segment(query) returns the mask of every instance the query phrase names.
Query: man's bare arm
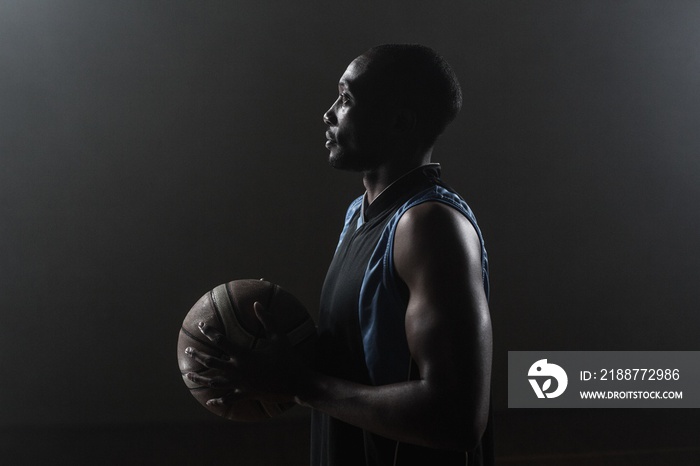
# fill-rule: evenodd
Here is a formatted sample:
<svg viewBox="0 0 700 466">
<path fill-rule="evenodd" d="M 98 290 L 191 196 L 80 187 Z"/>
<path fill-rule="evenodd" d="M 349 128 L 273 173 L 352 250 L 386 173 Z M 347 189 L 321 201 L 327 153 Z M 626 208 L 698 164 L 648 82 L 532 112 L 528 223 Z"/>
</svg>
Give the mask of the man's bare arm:
<svg viewBox="0 0 700 466">
<path fill-rule="evenodd" d="M 324 412 L 336 418 L 385 437 L 435 448 L 469 450 L 478 442 L 486 425 L 489 399 L 492 343 L 490 318 L 481 276 L 481 251 L 477 234 L 467 219 L 455 210 L 442 204 L 430 202 L 409 210 L 399 222 L 395 238 L 394 253 L 396 272 L 409 288 L 409 299 L 405 321 L 409 349 L 419 371 L 419 379 L 380 386 L 368 386 L 323 375 L 306 366 L 296 354 L 285 335 L 277 330 L 273 316 L 267 314 L 260 304 L 256 302 L 256 313 L 266 329 L 274 350 L 221 359 L 193 350 L 187 353 L 206 366 L 220 370 L 220 375 L 209 378 L 192 373 L 187 376 L 199 383 L 231 389 L 230 394 L 222 399 L 210 400 L 214 404 L 231 402 L 238 398 L 294 398 L 298 403 Z M 208 326 L 202 326 L 202 333 L 231 355 L 236 354 L 235 348 L 229 348 L 224 337 Z"/>
<path fill-rule="evenodd" d="M 346 422 L 387 437 L 431 447 L 467 450 L 476 445 L 485 428 L 488 411 L 492 349 L 490 318 L 482 281 L 480 244 L 477 234 L 467 219 L 457 211 L 443 204 L 431 202 L 410 209 L 398 223 L 394 247 L 394 258 L 397 273 L 407 285 L 410 293 L 405 325 L 410 352 L 419 369 L 419 380 L 375 387 L 362 385 L 314 373 L 300 385 L 297 397 L 300 403 L 322 411 Z"/>
</svg>

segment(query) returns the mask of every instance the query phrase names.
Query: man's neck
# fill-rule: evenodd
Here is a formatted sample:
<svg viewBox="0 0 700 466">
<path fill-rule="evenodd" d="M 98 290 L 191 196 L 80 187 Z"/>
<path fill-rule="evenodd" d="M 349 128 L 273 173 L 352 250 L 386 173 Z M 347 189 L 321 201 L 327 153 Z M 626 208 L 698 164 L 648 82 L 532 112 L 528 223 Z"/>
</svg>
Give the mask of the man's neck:
<svg viewBox="0 0 700 466">
<path fill-rule="evenodd" d="M 366 191 L 366 197 L 368 204 L 372 203 L 387 187 L 407 173 L 419 167 L 430 163 L 432 151 L 432 147 L 431 149 L 422 154 L 422 156 L 410 159 L 403 164 L 395 160 L 390 161 L 376 168 L 363 173 L 363 181 Z"/>
</svg>

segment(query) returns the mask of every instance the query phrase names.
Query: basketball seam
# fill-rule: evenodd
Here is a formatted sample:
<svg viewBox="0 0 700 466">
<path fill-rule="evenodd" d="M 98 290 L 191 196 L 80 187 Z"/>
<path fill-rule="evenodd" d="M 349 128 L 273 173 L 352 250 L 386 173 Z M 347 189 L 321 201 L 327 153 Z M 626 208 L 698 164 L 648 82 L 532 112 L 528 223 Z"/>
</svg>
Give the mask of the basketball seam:
<svg viewBox="0 0 700 466">
<path fill-rule="evenodd" d="M 250 334 L 243 326 L 238 316 L 237 315 L 237 311 L 239 311 L 237 304 L 237 300 L 234 299 L 233 293 L 232 286 L 234 282 L 230 282 L 226 284 L 224 289 L 227 297 L 230 304 L 230 309 L 231 315 L 233 319 L 241 330 L 252 337 L 253 337 L 253 341 L 252 345 L 250 349 L 252 350 L 254 348 L 257 341 L 257 336 Z"/>
<path fill-rule="evenodd" d="M 181 327 L 181 331 L 187 336 L 197 342 L 217 351 L 217 352 L 221 354 L 225 354 L 222 350 L 209 341 L 206 341 L 197 337 L 191 333 L 183 327 Z"/>
<path fill-rule="evenodd" d="M 219 308 L 213 293 L 214 289 L 209 292 L 210 297 L 218 322 L 222 328 L 225 328 L 225 325 L 222 316 L 221 316 Z M 227 291 L 228 293 L 228 287 L 224 287 Z"/>
<path fill-rule="evenodd" d="M 274 299 L 277 295 L 280 288 L 278 285 L 274 284 L 271 283 L 271 291 L 269 294 L 269 296 L 265 307 L 268 312 L 270 312 L 272 307 L 272 303 Z"/>
<path fill-rule="evenodd" d="M 231 290 L 231 286 L 232 282 L 230 282 L 226 284 L 224 289 L 228 298 L 229 302 L 231 305 L 231 312 L 235 320 L 240 323 L 236 315 L 237 306 L 236 305 L 236 301 L 235 301 Z"/>
<path fill-rule="evenodd" d="M 268 416 L 269 417 L 273 417 L 273 416 L 266 407 L 266 406 L 262 401 L 258 400 L 256 400 L 258 406 L 264 415 Z"/>
<path fill-rule="evenodd" d="M 270 285 L 267 299 L 264 305 L 266 312 L 270 312 L 274 296 L 277 294 L 278 286 L 274 284 L 269 282 L 264 282 Z M 256 335 L 253 336 L 254 338 L 250 349 L 252 350 L 256 348 L 258 341 L 262 338 L 261 334 L 266 334 L 264 327 L 261 325 Z"/>
</svg>

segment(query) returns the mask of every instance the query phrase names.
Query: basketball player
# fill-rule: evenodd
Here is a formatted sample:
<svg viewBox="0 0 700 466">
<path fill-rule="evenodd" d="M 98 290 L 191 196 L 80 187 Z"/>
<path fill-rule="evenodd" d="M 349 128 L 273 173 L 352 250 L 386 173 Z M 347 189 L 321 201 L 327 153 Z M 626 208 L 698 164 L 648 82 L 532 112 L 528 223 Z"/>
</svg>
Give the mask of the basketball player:
<svg viewBox="0 0 700 466">
<path fill-rule="evenodd" d="M 440 179 L 440 166 L 430 162 L 435 141 L 460 110 L 462 97 L 458 81 L 448 64 L 433 50 L 419 45 L 385 45 L 372 48 L 353 61 L 339 80 L 339 96 L 324 116 L 330 165 L 339 169 L 361 172 L 366 192 L 349 206 L 339 243 L 322 289 L 319 324 L 319 363 L 314 369 L 304 366 L 258 302 L 254 310 L 276 344 L 276 353 L 225 360 L 194 353 L 201 363 L 220 370 L 222 375 L 209 379 L 192 374 L 193 380 L 231 388 L 231 395 L 210 403 L 226 403 L 238 397 L 284 396 L 312 409 L 312 466 L 470 465 L 493 464 L 488 424 L 492 341 L 489 311 L 487 258 L 481 233 L 469 206 Z M 204 326 L 202 332 L 216 342 L 221 339 L 212 329 Z M 220 343 L 225 352 L 234 353 L 234 349 Z"/>
</svg>

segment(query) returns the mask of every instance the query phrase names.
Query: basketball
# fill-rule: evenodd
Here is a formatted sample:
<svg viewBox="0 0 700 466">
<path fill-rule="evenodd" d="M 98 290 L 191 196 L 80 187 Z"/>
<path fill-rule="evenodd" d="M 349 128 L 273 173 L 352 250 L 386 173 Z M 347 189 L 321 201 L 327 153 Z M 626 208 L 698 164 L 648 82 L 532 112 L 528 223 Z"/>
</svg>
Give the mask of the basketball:
<svg viewBox="0 0 700 466">
<path fill-rule="evenodd" d="M 308 362 L 312 360 L 316 341 L 316 327 L 305 307 L 291 294 L 275 284 L 262 280 L 235 280 L 218 286 L 201 297 L 194 305 L 185 318 L 179 333 L 177 351 L 178 363 L 184 382 L 196 400 L 210 411 L 229 420 L 242 421 L 258 421 L 277 416 L 292 406 L 293 402 L 275 402 L 246 399 L 235 401 L 225 406 L 208 406 L 205 401 L 226 395 L 230 390 L 199 385 L 185 376 L 189 371 L 207 377 L 217 371 L 206 367 L 185 354 L 185 348 L 190 347 L 222 358 L 222 353 L 198 328 L 198 322 L 204 322 L 226 336 L 228 340 L 237 346 L 252 351 L 264 351 L 268 342 L 265 330 L 254 312 L 254 302 L 259 301 L 268 312 L 274 314 L 280 331 L 284 331 L 292 344 Z"/>
</svg>

